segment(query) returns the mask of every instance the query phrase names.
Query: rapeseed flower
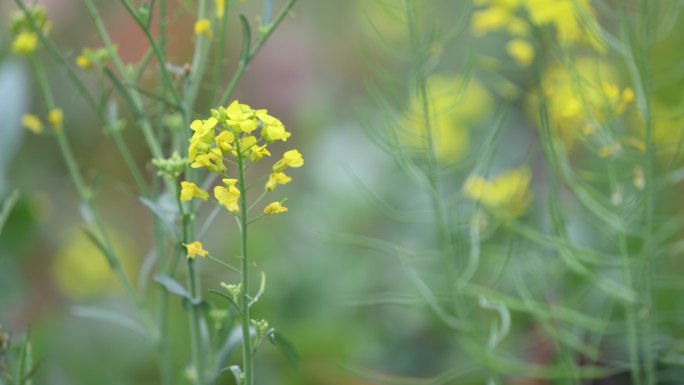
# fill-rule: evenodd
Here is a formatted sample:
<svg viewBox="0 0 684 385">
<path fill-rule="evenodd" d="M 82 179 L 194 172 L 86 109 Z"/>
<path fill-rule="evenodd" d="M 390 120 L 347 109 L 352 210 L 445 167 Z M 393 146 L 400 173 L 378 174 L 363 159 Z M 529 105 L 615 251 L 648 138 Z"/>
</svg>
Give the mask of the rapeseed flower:
<svg viewBox="0 0 684 385">
<path fill-rule="evenodd" d="M 464 159 L 468 155 L 470 140 L 470 129 L 479 124 L 492 113 L 494 101 L 488 91 L 475 79 L 466 80 L 457 76 L 447 76 L 438 74 L 428 77 L 426 81 L 428 112 L 430 116 L 426 117 L 421 97 L 415 96 L 409 100 L 405 116 L 401 122 L 401 127 L 398 131 L 398 141 L 406 151 L 419 156 L 424 156 L 430 151 L 434 151 L 438 163 L 446 165 L 453 164 Z M 429 121 L 430 132 L 428 132 L 425 120 Z"/>
<path fill-rule="evenodd" d="M 202 200 L 207 201 L 209 196 L 207 192 L 203 190 L 194 183 L 185 181 L 182 181 L 181 184 L 180 201 L 189 201 L 195 198 Z"/>
<path fill-rule="evenodd" d="M 463 191 L 466 197 L 479 202 L 489 209 L 501 212 L 510 217 L 515 218 L 519 217 L 525 213 L 529 207 L 532 200 L 532 195 L 530 188 L 531 173 L 528 167 L 521 167 L 503 173 L 492 180 L 488 180 L 478 176 L 472 176 L 467 179 L 464 185 Z"/>
<path fill-rule="evenodd" d="M 25 114 L 22 118 L 22 125 L 30 131 L 36 134 L 41 134 L 44 130 L 43 125 L 39 117 L 35 115 L 31 114 Z"/>
<path fill-rule="evenodd" d="M 283 213 L 288 211 L 287 207 L 282 206 L 280 202 L 272 202 L 266 206 L 264 210 L 264 214 L 269 215 L 273 215 Z"/>
<path fill-rule="evenodd" d="M 194 259 L 198 256 L 205 258 L 208 255 L 208 251 L 204 249 L 202 243 L 198 241 L 196 241 L 185 245 L 187 252 L 187 259 Z"/>
<path fill-rule="evenodd" d="M 265 186 L 266 191 L 274 191 L 277 185 L 283 185 L 288 183 L 293 179 L 282 172 L 274 172 L 269 175 L 269 179 Z"/>
<path fill-rule="evenodd" d="M 36 33 L 32 32 L 22 32 L 14 38 L 12 45 L 12 52 L 16 54 L 26 56 L 32 54 L 36 50 L 38 43 L 38 38 Z"/>
<path fill-rule="evenodd" d="M 225 186 L 216 186 L 214 189 L 214 195 L 218 202 L 230 212 L 235 213 L 239 212 L 240 208 L 239 205 L 239 201 L 241 194 L 235 184 L 239 181 L 236 179 L 227 179 L 222 179 Z"/>
<path fill-rule="evenodd" d="M 515 39 L 508 42 L 506 46 L 506 50 L 509 55 L 514 58 L 519 65 L 523 67 L 527 67 L 534 61 L 535 53 L 533 46 L 527 41 L 522 39 Z"/>
<path fill-rule="evenodd" d="M 304 163 L 302 155 L 299 151 L 295 150 L 290 150 L 284 153 L 283 158 L 276 162 L 276 163 L 273 167 L 273 171 L 277 173 L 283 171 L 286 167 L 296 168 L 301 167 Z"/>
<path fill-rule="evenodd" d="M 212 36 L 211 23 L 211 21 L 207 19 L 198 19 L 194 25 L 194 29 L 195 35 L 199 36 L 203 36 L 209 38 Z"/>
<path fill-rule="evenodd" d="M 59 108 L 54 108 L 48 112 L 47 120 L 56 132 L 62 131 L 63 127 L 63 110 Z"/>
</svg>

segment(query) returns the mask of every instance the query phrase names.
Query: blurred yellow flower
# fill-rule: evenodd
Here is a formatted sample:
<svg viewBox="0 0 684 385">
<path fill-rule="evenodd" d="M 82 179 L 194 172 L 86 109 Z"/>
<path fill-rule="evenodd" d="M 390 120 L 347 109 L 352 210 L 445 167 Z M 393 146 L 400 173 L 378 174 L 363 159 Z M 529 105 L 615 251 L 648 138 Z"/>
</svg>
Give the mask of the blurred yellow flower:
<svg viewBox="0 0 684 385">
<path fill-rule="evenodd" d="M 202 257 L 206 257 L 208 255 L 208 251 L 204 249 L 202 243 L 198 241 L 197 241 L 184 245 L 186 246 L 187 254 L 187 259 L 194 259 L 198 256 Z"/>
<path fill-rule="evenodd" d="M 225 9 L 225 0 L 216 0 L 216 18 L 220 20 L 221 19 L 224 17 Z"/>
<path fill-rule="evenodd" d="M 617 71 L 604 61 L 590 58 L 579 58 L 573 62 L 572 66 L 566 67 L 558 64 L 550 66 L 542 75 L 541 94 L 547 101 L 549 124 L 551 133 L 562 139 L 568 151 L 572 151 L 580 134 L 591 135 L 595 133 L 597 128 L 601 127 L 608 117 L 617 117 L 623 114 L 628 106 L 634 99 L 634 92 L 629 88 L 620 89 L 617 85 Z M 538 118 L 536 95 L 529 98 L 530 114 Z"/>
<path fill-rule="evenodd" d="M 507 43 L 506 48 L 507 53 L 516 60 L 516 61 L 520 66 L 525 67 L 529 66 L 534 61 L 535 53 L 533 46 L 527 41 L 522 39 L 514 39 Z"/>
<path fill-rule="evenodd" d="M 273 215 L 283 213 L 288 211 L 287 207 L 282 206 L 280 202 L 272 202 L 266 206 L 264 210 L 264 214 L 269 215 Z"/>
<path fill-rule="evenodd" d="M 92 61 L 86 56 L 82 54 L 76 57 L 76 65 L 81 68 L 84 69 L 90 69 L 94 66 L 93 65 Z"/>
<path fill-rule="evenodd" d="M 223 181 L 226 186 L 216 186 L 214 189 L 214 195 L 218 202 L 229 211 L 233 213 L 236 213 L 240 211 L 239 202 L 240 196 L 240 192 L 236 186 L 237 179 L 223 179 Z"/>
<path fill-rule="evenodd" d="M 54 108 L 48 112 L 47 120 L 54 129 L 57 132 L 61 132 L 63 128 L 63 113 L 62 109 L 58 108 Z"/>
<path fill-rule="evenodd" d="M 182 181 L 181 184 L 180 201 L 189 201 L 193 199 L 193 198 L 197 198 L 204 201 L 207 201 L 209 196 L 207 192 L 198 187 L 195 183 L 192 182 Z"/>
<path fill-rule="evenodd" d="M 39 117 L 35 115 L 31 114 L 25 114 L 22 118 L 22 125 L 30 131 L 36 134 L 41 134 L 44 130 L 43 125 Z"/>
<path fill-rule="evenodd" d="M 67 232 L 66 236 L 60 238 L 65 240 L 55 255 L 51 267 L 51 275 L 58 290 L 69 298 L 81 299 L 115 289 L 121 289 L 115 275 L 105 257 L 101 252 L 83 233 L 80 229 L 74 229 Z M 136 269 L 135 258 L 136 252 L 130 248 L 130 242 L 125 242 L 115 231 L 110 231 L 110 239 L 124 270 L 128 276 L 133 276 Z"/>
<path fill-rule="evenodd" d="M 475 78 L 467 81 L 457 76 L 431 75 L 426 81 L 428 110 L 429 116 L 425 117 L 422 99 L 416 95 L 409 100 L 405 115 L 401 122 L 398 132 L 398 139 L 404 150 L 415 155 L 424 156 L 431 150 L 428 148 L 431 142 L 438 162 L 447 165 L 463 160 L 468 154 L 470 143 L 470 128 L 478 125 L 491 115 L 494 102 L 488 91 Z M 429 135 L 425 125 L 428 120 L 431 128 Z"/>
<path fill-rule="evenodd" d="M 211 21 L 207 19 L 200 19 L 195 22 L 194 29 L 195 35 L 200 36 L 208 37 L 208 38 L 212 36 L 211 23 Z"/>
<path fill-rule="evenodd" d="M 272 116 L 267 114 L 267 110 L 263 109 L 256 111 L 256 115 L 262 122 L 262 137 L 266 138 L 267 141 L 272 142 L 276 140 L 280 140 L 284 142 L 292 135 L 284 129 L 286 128 L 281 121 L 276 118 Z"/>
<path fill-rule="evenodd" d="M 282 172 L 274 172 L 269 175 L 269 179 L 265 186 L 266 191 L 274 191 L 277 185 L 283 185 L 288 183 L 293 179 Z"/>
<path fill-rule="evenodd" d="M 36 50 L 38 43 L 38 38 L 36 33 L 32 32 L 20 32 L 14 39 L 12 45 L 12 52 L 19 55 L 24 55 L 24 56 L 32 54 Z"/>
<path fill-rule="evenodd" d="M 492 180 L 487 180 L 478 176 L 472 176 L 467 179 L 464 185 L 463 189 L 465 196 L 473 200 L 480 202 L 486 207 L 490 209 L 500 211 L 513 218 L 517 218 L 526 212 L 529 207 L 532 200 L 532 195 L 530 188 L 531 173 L 528 167 L 521 167 L 503 173 Z"/>
</svg>

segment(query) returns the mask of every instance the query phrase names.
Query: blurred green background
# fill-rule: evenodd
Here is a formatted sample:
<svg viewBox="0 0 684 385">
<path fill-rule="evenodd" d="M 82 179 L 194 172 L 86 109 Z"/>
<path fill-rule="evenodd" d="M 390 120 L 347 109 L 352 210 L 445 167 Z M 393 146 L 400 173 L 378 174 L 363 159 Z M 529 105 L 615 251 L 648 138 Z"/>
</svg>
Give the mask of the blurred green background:
<svg viewBox="0 0 684 385">
<path fill-rule="evenodd" d="M 277 349 L 267 344 L 256 357 L 258 384 L 371 384 L 364 374 L 428 378 L 458 364 L 459 350 L 451 332 L 424 304 L 377 299 L 373 294 L 390 292 L 413 293 L 397 258 L 345 242 L 344 234 L 359 234 L 421 249 L 435 241 L 431 226 L 428 199 L 400 170 L 393 158 L 375 144 L 371 132 L 382 111 L 368 93 L 379 84 L 389 100 L 408 105 L 409 66 L 398 58 L 407 31 L 375 1 L 301 0 L 249 67 L 234 97 L 281 119 L 293 136 L 287 147 L 300 149 L 306 165 L 292 173 L 295 182 L 283 187 L 290 213 L 258 222 L 251 232 L 250 246 L 255 263 L 268 274 L 266 292 L 255 309 L 255 318 L 264 318 L 292 342 L 299 356 L 299 367 L 294 369 Z M 125 328 L 76 316 L 80 305 L 104 307 L 132 316 L 133 312 L 102 257 L 83 233 L 77 198 L 53 137 L 32 135 L 19 125 L 22 114 L 46 111 L 25 62 L 9 55 L 10 38 L 6 26 L 15 8 L 11 1 L 0 2 L 0 98 L 4 117 L 0 118 L 0 197 L 18 189 L 20 198 L 0 236 L 0 325 L 19 339 L 30 327 L 36 359 L 44 360 L 36 376 L 36 384 L 151 384 L 157 381 L 153 347 Z M 83 172 L 97 189 L 96 208 L 103 214 L 130 279 L 136 283 L 142 265 L 153 244 L 150 213 L 131 191 L 132 180 L 114 146 L 61 69 L 48 62 L 49 76 L 65 114 L 65 127 Z M 436 72 L 453 75 L 472 69 L 472 60 L 477 61 L 476 73 L 493 100 L 483 110 L 472 141 L 483 141 L 511 87 L 526 94 L 536 74 L 520 68 L 503 52 L 503 36 L 451 38 L 448 34 L 466 8 L 466 1 L 431 1 L 424 16 L 443 45 L 435 47 Z M 548 171 L 537 143 L 535 124 L 522 99 L 512 103 L 491 168 L 508 169 L 526 162 L 533 165 L 535 184 L 543 196 Z M 54 25 L 50 36 L 74 60 L 82 47 L 100 46 L 83 3 L 73 0 L 42 0 Z M 682 105 L 682 24 L 678 15 L 673 30 L 653 47 L 655 93 L 672 106 Z M 99 1 L 106 23 L 124 61 L 136 61 L 147 47 L 142 34 L 117 2 Z M 194 15 L 186 14 L 171 25 L 170 61 L 180 67 L 192 59 Z M 235 255 L 238 251 L 238 230 L 227 215 L 217 220 L 202 243 L 216 255 Z M 262 11 L 260 0 L 236 3 L 226 55 L 227 68 L 233 69 L 239 55 L 239 12 L 254 20 Z M 187 327 L 179 299 L 171 308 L 174 361 L 187 362 Z M 140 132 L 130 123 L 123 133 L 139 165 L 150 176 L 154 171 Z M 237 278 L 209 259 L 199 263 L 205 290 Z M 377 202 L 379 198 L 408 211 L 411 221 L 390 219 L 391 210 Z M 521 325 L 517 339 L 535 338 L 535 325 Z M 444 184 L 453 192 L 459 192 L 466 172 Z M 532 260 L 516 261 L 514 269 L 533 269 L 537 264 Z M 208 116 L 211 100 L 201 97 L 197 110 Z M 493 271 L 505 262 L 495 256 L 487 262 Z M 535 218 L 544 218 L 542 203 L 534 202 Z M 495 72 L 485 67 L 494 62 Z"/>
</svg>

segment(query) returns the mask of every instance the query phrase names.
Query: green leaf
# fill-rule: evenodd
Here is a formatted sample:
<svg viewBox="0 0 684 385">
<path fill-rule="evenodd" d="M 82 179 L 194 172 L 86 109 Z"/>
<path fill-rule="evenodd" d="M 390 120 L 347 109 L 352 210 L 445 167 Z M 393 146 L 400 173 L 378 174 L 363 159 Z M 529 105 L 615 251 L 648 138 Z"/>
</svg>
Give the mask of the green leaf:
<svg viewBox="0 0 684 385">
<path fill-rule="evenodd" d="M 128 329 L 135 332 L 144 337 L 149 337 L 144 327 L 138 322 L 119 313 L 109 310 L 100 308 L 85 306 L 74 306 L 72 309 L 72 313 L 76 316 L 93 320 L 109 322 Z"/>
<path fill-rule="evenodd" d="M 164 226 L 168 232 L 170 234 L 177 238 L 179 237 L 179 233 L 176 227 L 173 223 L 171 218 L 169 218 L 173 216 L 167 212 L 158 204 L 144 197 L 140 197 L 139 199 L 161 222 Z"/>
<path fill-rule="evenodd" d="M 279 348 L 280 351 L 284 354 L 287 359 L 289 363 L 293 368 L 297 369 L 299 365 L 299 356 L 295 349 L 293 344 L 280 333 L 275 331 L 269 335 L 269 339 L 272 344 Z"/>
<path fill-rule="evenodd" d="M 194 306 L 200 305 L 202 303 L 201 299 L 195 298 L 179 283 L 171 277 L 164 275 L 156 275 L 154 279 L 157 283 L 161 284 L 166 290 L 172 294 L 179 296 L 189 301 L 190 304 Z"/>
<path fill-rule="evenodd" d="M 242 45 L 242 49 L 240 57 L 240 61 L 246 66 L 250 60 L 251 30 L 247 19 L 242 13 L 239 16 L 241 22 L 242 30 L 242 38 L 243 36 Z"/>
</svg>

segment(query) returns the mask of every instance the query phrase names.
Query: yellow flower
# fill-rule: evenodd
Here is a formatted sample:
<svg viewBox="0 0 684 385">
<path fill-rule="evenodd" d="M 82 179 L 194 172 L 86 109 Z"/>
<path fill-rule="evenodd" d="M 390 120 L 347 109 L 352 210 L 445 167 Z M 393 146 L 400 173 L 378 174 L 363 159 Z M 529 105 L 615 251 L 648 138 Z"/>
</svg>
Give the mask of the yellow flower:
<svg viewBox="0 0 684 385">
<path fill-rule="evenodd" d="M 55 131 L 60 132 L 63 128 L 63 111 L 59 108 L 54 108 L 48 112 L 47 120 L 54 129 Z"/>
<path fill-rule="evenodd" d="M 297 168 L 303 166 L 304 162 L 302 155 L 296 150 L 290 150 L 285 152 L 282 159 L 278 160 L 273 167 L 273 171 L 277 173 L 282 171 L 288 167 Z"/>
<path fill-rule="evenodd" d="M 463 190 L 465 195 L 469 198 L 480 202 L 487 208 L 501 211 L 513 218 L 521 216 L 528 208 L 532 200 L 532 196 L 529 185 L 531 178 L 531 173 L 528 167 L 523 167 L 511 170 L 502 174 L 490 181 L 477 176 L 471 176 L 466 181 Z"/>
<path fill-rule="evenodd" d="M 196 156 L 191 166 L 193 168 L 197 168 L 206 167 L 210 172 L 221 173 L 225 172 L 225 166 L 223 163 L 222 152 L 218 149 L 214 148 L 205 154 L 201 154 Z"/>
<path fill-rule="evenodd" d="M 236 100 L 235 100 L 225 109 L 218 110 L 225 115 L 227 125 L 236 130 L 246 133 L 250 133 L 257 128 L 257 122 L 255 118 L 255 112 L 249 105 L 241 104 Z"/>
<path fill-rule="evenodd" d="M 233 213 L 239 212 L 240 209 L 239 204 L 240 196 L 240 192 L 236 186 L 237 179 L 222 179 L 226 187 L 220 186 L 216 186 L 214 189 L 214 197 L 218 200 L 219 204 L 225 207 L 229 211 Z"/>
<path fill-rule="evenodd" d="M 195 35 L 199 36 L 203 36 L 208 38 L 212 36 L 211 24 L 210 20 L 206 19 L 200 19 L 195 22 L 194 29 Z"/>
<path fill-rule="evenodd" d="M 43 125 L 40 119 L 36 115 L 30 114 L 25 114 L 22 118 L 22 125 L 30 131 L 36 134 L 40 134 L 44 131 Z"/>
<path fill-rule="evenodd" d="M 207 257 L 208 253 L 208 251 L 204 249 L 202 243 L 198 241 L 196 241 L 185 245 L 187 252 L 187 259 L 194 259 L 198 256 L 203 257 Z"/>
<path fill-rule="evenodd" d="M 216 145 L 224 155 L 234 149 L 233 148 L 232 144 L 235 140 L 235 137 L 233 133 L 229 131 L 222 131 L 215 138 Z"/>
<path fill-rule="evenodd" d="M 260 146 L 258 146 L 254 145 L 251 149 L 250 160 L 255 161 L 262 159 L 265 156 L 269 156 L 272 154 L 266 149 L 266 145 Z"/>
<path fill-rule="evenodd" d="M 476 11 L 472 14 L 471 26 L 471 30 L 474 35 L 479 36 L 501 29 L 508 24 L 508 20 L 512 17 L 511 13 L 504 9 L 499 7 L 491 7 Z"/>
<path fill-rule="evenodd" d="M 81 54 L 76 59 L 76 65 L 81 68 L 87 70 L 92 68 L 93 64 L 91 60 L 85 55 Z"/>
<path fill-rule="evenodd" d="M 289 211 L 286 207 L 282 206 L 280 202 L 272 202 L 266 206 L 264 210 L 264 214 L 269 215 L 274 215 Z"/>
<path fill-rule="evenodd" d="M 529 66 L 533 61 L 535 56 L 535 52 L 533 47 L 530 43 L 525 40 L 521 39 L 514 39 L 507 43 L 506 48 L 509 55 L 515 59 L 520 66 L 525 67 Z"/>
<path fill-rule="evenodd" d="M 207 192 L 198 187 L 195 183 L 192 182 L 182 181 L 181 184 L 180 201 L 189 201 L 193 199 L 193 198 L 197 198 L 202 200 L 207 201 L 209 196 Z"/>
<path fill-rule="evenodd" d="M 608 116 L 618 117 L 626 111 L 628 105 L 633 101 L 634 95 L 630 88 L 624 88 L 621 92 L 617 84 L 617 70 L 602 60 L 598 60 L 591 58 L 577 58 L 569 68 L 558 64 L 548 67 L 542 75 L 541 94 L 547 99 L 549 131 L 560 138 L 568 151 L 572 151 L 575 147 L 577 140 L 583 132 L 586 135 L 594 134 L 596 130 L 600 129 Z M 532 116 L 538 117 L 538 113 L 536 96 L 531 96 L 529 100 L 530 112 Z"/>
<path fill-rule="evenodd" d="M 432 144 L 438 163 L 446 165 L 451 165 L 464 159 L 469 152 L 470 138 L 470 130 L 482 122 L 491 115 L 494 102 L 492 97 L 485 87 L 475 79 L 465 80 L 458 76 L 447 76 L 438 74 L 429 76 L 426 82 L 429 109 L 430 133 L 427 129 L 422 99 L 415 96 L 409 101 L 404 118 L 398 131 L 398 141 L 406 151 L 419 156 L 425 156 L 431 150 L 427 147 Z"/>
<path fill-rule="evenodd" d="M 224 17 L 225 5 L 225 0 L 216 0 L 216 17 L 217 19 L 221 19 Z"/>
<path fill-rule="evenodd" d="M 193 135 L 190 139 L 190 145 L 188 149 L 188 160 L 193 162 L 199 154 L 207 154 L 211 149 L 211 144 L 214 140 L 214 128 L 219 121 L 215 118 L 212 117 L 206 120 L 194 120 L 189 127 L 194 131 Z"/>
<path fill-rule="evenodd" d="M 12 52 L 16 54 L 23 55 L 29 55 L 33 53 L 36 49 L 38 44 L 38 38 L 35 32 L 20 32 L 14 39 L 12 45 Z"/>
<path fill-rule="evenodd" d="M 262 136 L 269 142 L 280 140 L 284 142 L 292 135 L 284 129 L 286 128 L 281 121 L 276 118 L 272 116 L 267 114 L 267 110 L 264 109 L 256 111 L 256 115 L 262 122 Z"/>
<path fill-rule="evenodd" d="M 269 179 L 265 186 L 265 191 L 273 191 L 277 185 L 283 185 L 288 183 L 293 179 L 282 172 L 275 172 L 269 175 Z"/>
</svg>

